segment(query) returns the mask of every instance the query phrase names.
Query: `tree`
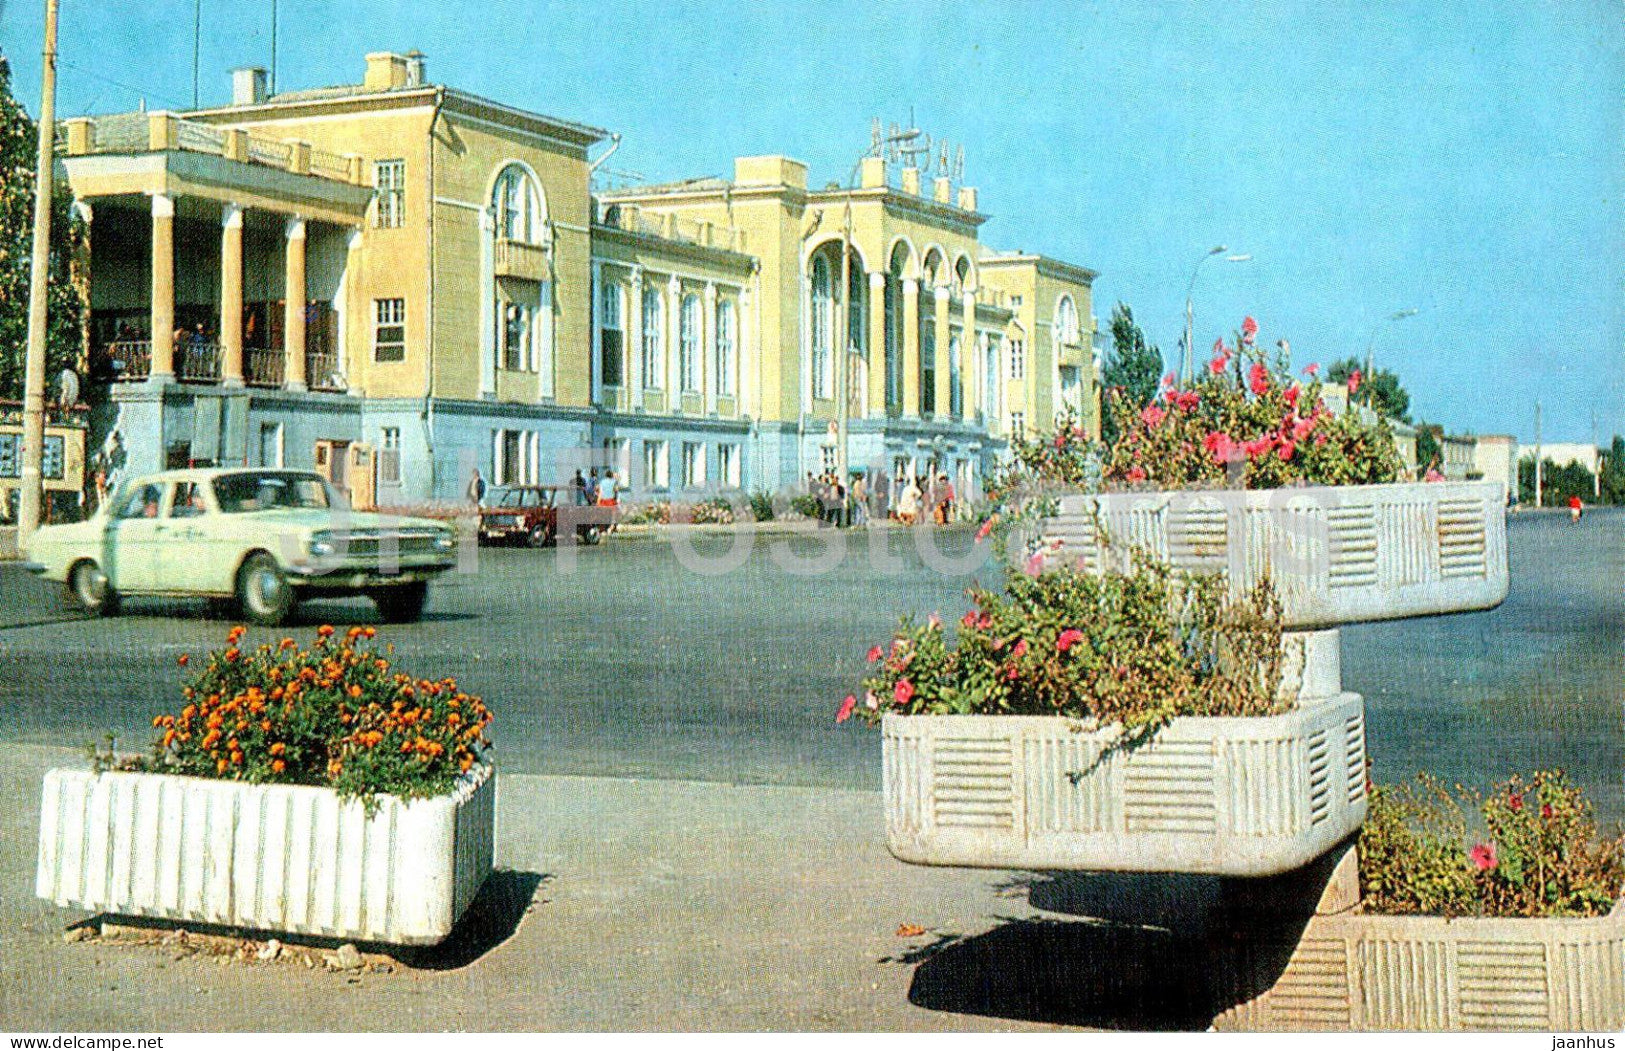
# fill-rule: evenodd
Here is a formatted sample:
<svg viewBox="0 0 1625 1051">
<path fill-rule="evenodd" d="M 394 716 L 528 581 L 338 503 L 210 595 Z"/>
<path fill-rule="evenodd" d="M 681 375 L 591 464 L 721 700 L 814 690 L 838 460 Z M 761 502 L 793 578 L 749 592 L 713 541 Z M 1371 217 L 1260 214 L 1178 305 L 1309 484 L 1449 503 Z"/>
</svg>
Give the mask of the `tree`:
<svg viewBox="0 0 1625 1051">
<path fill-rule="evenodd" d="M 37 124 L 12 95 L 10 62 L 0 53 L 0 399 L 19 400 L 23 397 L 32 245 Z M 84 339 L 87 311 L 71 275 L 72 261 L 85 242 L 84 226 L 72 212 L 70 191 L 59 183 L 54 194 L 48 289 L 47 378 L 79 365 Z"/>
<path fill-rule="evenodd" d="M 1113 309 L 1110 324 L 1113 345 L 1103 364 L 1101 381 L 1102 387 L 1107 393 L 1116 388 L 1135 406 L 1145 406 L 1156 396 L 1164 364 L 1159 348 L 1146 342 L 1143 330 L 1135 323 L 1130 306 L 1119 301 Z M 1111 413 L 1102 413 L 1102 439 L 1109 444 L 1116 439 L 1116 425 Z"/>
<path fill-rule="evenodd" d="M 1550 458 L 1542 458 L 1541 471 L 1541 505 L 1547 507 L 1561 507 L 1567 504 L 1571 496 L 1577 496 L 1586 504 L 1594 503 L 1595 477 L 1582 463 L 1572 462 L 1559 466 Z M 1519 464 L 1519 501 L 1527 505 L 1533 504 L 1535 493 L 1535 460 L 1532 454 L 1521 458 Z"/>
<path fill-rule="evenodd" d="M 1358 403 L 1368 405 L 1384 417 L 1407 423 L 1411 422 L 1409 411 L 1410 397 L 1401 385 L 1397 374 L 1382 368 L 1373 368 L 1370 375 L 1365 375 L 1359 359 L 1351 357 L 1332 364 L 1327 371 L 1328 381 L 1344 385 L 1356 370 L 1362 371 L 1362 380 L 1354 399 Z M 1426 463 L 1418 454 L 1418 463 Z"/>
<path fill-rule="evenodd" d="M 1625 504 L 1625 437 L 1615 435 L 1603 462 L 1601 484 L 1603 502 L 1615 505 Z"/>
<path fill-rule="evenodd" d="M 1442 469 L 1443 445 L 1443 429 L 1442 425 L 1419 422 L 1416 426 L 1416 452 L 1415 456 L 1416 466 L 1423 471 L 1432 468 Z"/>
</svg>

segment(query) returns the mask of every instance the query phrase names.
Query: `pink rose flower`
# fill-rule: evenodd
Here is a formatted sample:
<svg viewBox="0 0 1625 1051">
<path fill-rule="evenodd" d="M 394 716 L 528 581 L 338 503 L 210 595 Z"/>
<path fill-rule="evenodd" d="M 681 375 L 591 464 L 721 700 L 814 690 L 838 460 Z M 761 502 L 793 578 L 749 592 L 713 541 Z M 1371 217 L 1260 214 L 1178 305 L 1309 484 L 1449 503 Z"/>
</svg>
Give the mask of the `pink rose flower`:
<svg viewBox="0 0 1625 1051">
<path fill-rule="evenodd" d="M 1268 369 L 1260 362 L 1255 362 L 1251 367 L 1249 373 L 1249 385 L 1253 394 L 1261 396 L 1269 390 L 1270 380 Z"/>
<path fill-rule="evenodd" d="M 875 645 L 868 651 L 866 659 L 870 664 L 881 660 L 884 655 L 881 646 Z"/>
<path fill-rule="evenodd" d="M 1295 443 L 1289 439 L 1281 439 L 1277 447 L 1277 454 L 1280 460 L 1285 461 L 1290 461 L 1295 451 Z"/>
<path fill-rule="evenodd" d="M 1283 392 L 1283 398 L 1289 406 L 1295 409 L 1301 392 L 1300 387 L 1295 384 Z"/>
<path fill-rule="evenodd" d="M 879 700 L 872 691 L 866 691 L 864 702 L 866 708 L 871 711 L 877 711 L 880 705 Z"/>
<path fill-rule="evenodd" d="M 1140 414 L 1140 419 L 1149 427 L 1154 428 L 1158 426 L 1167 415 L 1166 410 L 1153 404 L 1145 407 Z"/>
<path fill-rule="evenodd" d="M 1045 551 L 1038 551 L 1028 558 L 1025 564 L 1024 569 L 1027 575 L 1035 577 L 1041 574 L 1044 566 L 1045 556 Z"/>
<path fill-rule="evenodd" d="M 898 680 L 895 685 L 893 699 L 896 705 L 905 705 L 913 698 L 915 691 L 912 683 L 907 678 Z"/>
<path fill-rule="evenodd" d="M 848 695 L 843 701 L 837 713 L 835 720 L 838 724 L 844 722 L 850 718 L 856 706 L 856 698 L 852 695 Z"/>
<path fill-rule="evenodd" d="M 992 531 L 997 520 L 997 515 L 990 517 L 981 524 L 975 535 L 975 540 L 980 541 L 985 540 Z"/>
<path fill-rule="evenodd" d="M 1081 630 L 1073 628 L 1064 630 L 1057 639 L 1056 649 L 1060 652 L 1066 652 L 1075 644 L 1084 638 L 1084 634 Z"/>
<path fill-rule="evenodd" d="M 1349 394 L 1355 394 L 1360 387 L 1362 380 L 1362 373 L 1356 368 L 1350 375 L 1347 381 L 1347 389 Z"/>
<path fill-rule="evenodd" d="M 1016 644 L 1012 651 L 1012 656 L 1016 658 L 1020 658 L 1028 652 L 1029 647 L 1026 639 L 1021 639 Z"/>
<path fill-rule="evenodd" d="M 1170 371 L 1162 378 L 1162 386 L 1165 388 L 1172 388 L 1176 381 L 1175 373 Z"/>
<path fill-rule="evenodd" d="M 1480 871 L 1487 871 L 1493 869 L 1497 866 L 1497 856 L 1495 843 L 1478 843 L 1470 850 L 1470 858 Z"/>
<path fill-rule="evenodd" d="M 1126 480 L 1132 483 L 1138 483 L 1146 481 L 1147 475 L 1143 468 L 1137 465 L 1130 468 L 1125 474 Z"/>
<path fill-rule="evenodd" d="M 1258 325 L 1255 319 L 1250 316 L 1246 316 L 1243 320 L 1241 330 L 1243 342 L 1250 344 L 1253 343 L 1258 331 Z"/>
<path fill-rule="evenodd" d="M 1430 467 L 1426 472 L 1424 476 L 1424 481 L 1430 483 L 1442 482 L 1445 481 L 1445 476 L 1441 474 L 1438 470 Z"/>
<path fill-rule="evenodd" d="M 1273 437 L 1268 435 L 1249 441 L 1244 444 L 1245 453 L 1249 459 L 1255 459 L 1268 453 L 1274 445 Z"/>
<path fill-rule="evenodd" d="M 1320 366 L 1316 363 L 1312 363 L 1305 366 L 1302 371 L 1304 375 L 1310 378 L 1315 378 L 1318 374 Z"/>
<path fill-rule="evenodd" d="M 1225 464 L 1235 460 L 1240 448 L 1225 432 L 1212 432 L 1203 439 L 1204 448 L 1214 457 L 1215 461 L 1221 464 Z"/>
<path fill-rule="evenodd" d="M 975 627 L 977 618 L 974 610 L 965 613 L 961 620 L 962 627 L 969 629 Z"/>
</svg>

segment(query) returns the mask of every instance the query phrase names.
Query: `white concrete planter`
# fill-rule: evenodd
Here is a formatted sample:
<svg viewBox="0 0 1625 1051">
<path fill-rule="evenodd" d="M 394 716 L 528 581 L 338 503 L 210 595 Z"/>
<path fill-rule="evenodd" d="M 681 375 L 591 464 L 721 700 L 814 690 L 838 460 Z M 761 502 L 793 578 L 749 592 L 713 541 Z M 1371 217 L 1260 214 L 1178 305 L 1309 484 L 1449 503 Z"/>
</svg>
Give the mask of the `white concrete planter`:
<svg viewBox="0 0 1625 1051">
<path fill-rule="evenodd" d="M 409 801 L 383 795 L 370 818 L 359 802 L 341 800 L 333 790 L 318 787 L 256 784 L 169 775 L 54 769 L 45 775 L 42 803 L 36 893 L 58 904 L 109 913 L 398 944 L 434 944 L 445 938 L 492 869 L 495 776 L 489 767 L 476 767 L 446 796 Z"/>
<path fill-rule="evenodd" d="M 1272 875 L 1302 866 L 1354 832 L 1367 815 L 1363 702 L 1356 694 L 1305 701 L 1285 715 L 1257 718 L 1176 718 L 1146 745 L 1130 751 L 1111 748 L 1122 728 L 1095 729 L 1059 716 L 885 716 L 883 722 L 883 777 L 889 850 L 901 860 L 923 864 L 1010 868 L 1197 873 L 1248 876 Z"/>
<path fill-rule="evenodd" d="M 1139 547 L 1180 568 L 1225 572 L 1234 585 L 1245 589 L 1267 572 L 1283 602 L 1286 626 L 1297 630 L 1332 627 L 1341 624 L 1492 608 L 1504 600 L 1508 587 L 1504 494 L 1499 482 L 1444 482 L 1260 490 L 1204 490 L 1106 494 L 1063 497 L 1059 514 L 1046 523 L 1046 536 L 1062 542 L 1061 556 L 1095 571 L 1126 559 L 1129 548 Z M 1102 545 L 1096 516 L 1110 543 Z"/>
<path fill-rule="evenodd" d="M 1313 917 L 1280 975 L 1262 976 L 1268 991 L 1223 1013 L 1214 1023 L 1218 1029 L 1255 1031 L 1362 1030 L 1616 1032 L 1625 1027 L 1625 902 L 1605 917 L 1586 919 L 1496 919 L 1352 914 Z"/>
</svg>

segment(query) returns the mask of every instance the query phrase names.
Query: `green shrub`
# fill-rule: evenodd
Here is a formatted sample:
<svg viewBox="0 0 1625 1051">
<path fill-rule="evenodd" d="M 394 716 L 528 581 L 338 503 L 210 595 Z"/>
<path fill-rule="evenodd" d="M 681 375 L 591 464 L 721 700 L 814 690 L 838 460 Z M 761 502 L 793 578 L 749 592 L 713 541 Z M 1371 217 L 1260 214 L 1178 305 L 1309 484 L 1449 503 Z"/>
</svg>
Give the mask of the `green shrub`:
<svg viewBox="0 0 1625 1051">
<path fill-rule="evenodd" d="M 773 497 L 771 493 L 764 491 L 759 491 L 749 495 L 748 499 L 751 512 L 757 522 L 772 521 L 775 516 Z"/>
<path fill-rule="evenodd" d="M 1458 787 L 1449 790 L 1425 774 L 1413 785 L 1372 787 L 1370 813 L 1359 839 L 1359 868 L 1364 909 L 1376 913 L 1508 917 L 1597 916 L 1607 913 L 1625 890 L 1625 841 L 1602 839 L 1584 794 L 1558 771 L 1540 771 L 1527 781 L 1515 775 L 1484 796 Z"/>
<path fill-rule="evenodd" d="M 800 494 L 791 498 L 790 505 L 792 512 L 803 517 L 816 519 L 821 517 L 824 511 L 823 506 L 818 497 L 812 494 Z"/>
</svg>

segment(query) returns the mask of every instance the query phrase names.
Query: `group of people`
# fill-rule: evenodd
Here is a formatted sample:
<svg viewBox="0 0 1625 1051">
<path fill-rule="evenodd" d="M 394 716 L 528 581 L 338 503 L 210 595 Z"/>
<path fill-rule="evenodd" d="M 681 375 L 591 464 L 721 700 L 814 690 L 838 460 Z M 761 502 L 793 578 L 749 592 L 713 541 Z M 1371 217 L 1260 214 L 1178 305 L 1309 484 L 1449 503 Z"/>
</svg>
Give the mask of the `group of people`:
<svg viewBox="0 0 1625 1051">
<path fill-rule="evenodd" d="M 607 469 L 601 478 L 597 468 L 592 468 L 586 475 L 578 468 L 571 482 L 573 501 L 576 506 L 618 507 L 622 487 L 613 469 Z M 480 471 L 475 467 L 465 494 L 469 502 L 477 508 L 483 507 L 488 490 L 488 486 Z"/>
<path fill-rule="evenodd" d="M 913 475 L 888 480 L 884 473 L 877 475 L 872 483 L 866 474 L 854 475 L 850 485 L 843 484 L 836 472 L 830 471 L 820 475 L 807 475 L 807 491 L 818 500 L 823 520 L 838 526 L 864 525 L 871 521 L 893 520 L 910 526 L 929 521 L 938 525 L 945 525 L 952 521 L 957 503 L 957 493 L 947 473 L 927 474 L 923 480 Z"/>
</svg>

